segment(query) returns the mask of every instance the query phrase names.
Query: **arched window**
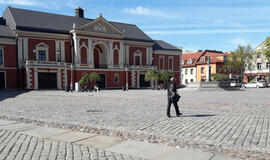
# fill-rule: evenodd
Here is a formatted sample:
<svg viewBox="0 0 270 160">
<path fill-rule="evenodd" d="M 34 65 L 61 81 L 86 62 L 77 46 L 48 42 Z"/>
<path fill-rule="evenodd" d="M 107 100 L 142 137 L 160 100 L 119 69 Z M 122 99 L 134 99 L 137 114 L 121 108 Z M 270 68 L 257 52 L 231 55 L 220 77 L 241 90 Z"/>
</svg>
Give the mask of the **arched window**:
<svg viewBox="0 0 270 160">
<path fill-rule="evenodd" d="M 81 63 L 87 63 L 87 51 L 85 47 L 81 47 Z"/>
<path fill-rule="evenodd" d="M 49 61 L 49 51 L 48 53 L 49 49 L 49 46 L 42 42 L 40 43 L 39 44 L 35 46 L 35 51 L 34 51 L 36 58 L 37 61 Z"/>
<path fill-rule="evenodd" d="M 114 59 L 114 65 L 118 65 L 119 63 L 119 61 L 118 50 L 114 50 L 114 57 L 113 55 Z"/>
<path fill-rule="evenodd" d="M 142 63 L 142 52 L 138 50 L 134 52 L 134 65 L 141 65 Z"/>
</svg>

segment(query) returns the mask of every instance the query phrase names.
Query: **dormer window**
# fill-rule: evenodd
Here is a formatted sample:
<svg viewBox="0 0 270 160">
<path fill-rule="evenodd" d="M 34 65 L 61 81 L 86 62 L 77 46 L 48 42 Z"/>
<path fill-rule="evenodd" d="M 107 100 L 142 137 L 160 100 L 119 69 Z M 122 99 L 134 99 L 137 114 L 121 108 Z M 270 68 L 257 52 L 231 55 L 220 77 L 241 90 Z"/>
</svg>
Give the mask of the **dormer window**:
<svg viewBox="0 0 270 160">
<path fill-rule="evenodd" d="M 192 60 L 190 58 L 188 61 L 188 64 L 192 64 Z"/>
<path fill-rule="evenodd" d="M 201 60 L 201 62 L 205 62 L 205 57 L 202 57 Z"/>
</svg>

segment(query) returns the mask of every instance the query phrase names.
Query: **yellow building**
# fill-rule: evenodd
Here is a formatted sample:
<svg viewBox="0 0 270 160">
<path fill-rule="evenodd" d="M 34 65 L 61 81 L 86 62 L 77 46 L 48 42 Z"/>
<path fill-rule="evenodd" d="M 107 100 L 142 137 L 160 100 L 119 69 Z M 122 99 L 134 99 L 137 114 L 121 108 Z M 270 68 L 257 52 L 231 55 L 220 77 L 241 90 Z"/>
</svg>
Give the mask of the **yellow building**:
<svg viewBox="0 0 270 160">
<path fill-rule="evenodd" d="M 207 71 L 210 67 L 210 74 L 220 73 L 225 74 L 229 74 L 229 73 L 224 67 L 224 61 L 226 61 L 228 53 L 224 53 L 220 51 L 205 50 L 203 54 L 201 56 L 197 61 L 196 65 L 197 75 L 197 82 L 201 82 L 206 81 L 208 76 L 207 77 L 208 71 Z"/>
</svg>

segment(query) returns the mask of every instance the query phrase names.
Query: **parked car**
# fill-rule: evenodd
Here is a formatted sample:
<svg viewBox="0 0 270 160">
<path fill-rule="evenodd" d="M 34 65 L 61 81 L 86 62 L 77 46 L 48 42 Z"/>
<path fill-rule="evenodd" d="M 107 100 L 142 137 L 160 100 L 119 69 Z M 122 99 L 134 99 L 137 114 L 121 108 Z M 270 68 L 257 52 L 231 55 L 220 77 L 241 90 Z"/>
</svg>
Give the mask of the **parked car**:
<svg viewBox="0 0 270 160">
<path fill-rule="evenodd" d="M 243 85 L 244 88 L 260 88 L 267 87 L 266 83 L 264 82 L 250 82 L 248 83 Z"/>
</svg>

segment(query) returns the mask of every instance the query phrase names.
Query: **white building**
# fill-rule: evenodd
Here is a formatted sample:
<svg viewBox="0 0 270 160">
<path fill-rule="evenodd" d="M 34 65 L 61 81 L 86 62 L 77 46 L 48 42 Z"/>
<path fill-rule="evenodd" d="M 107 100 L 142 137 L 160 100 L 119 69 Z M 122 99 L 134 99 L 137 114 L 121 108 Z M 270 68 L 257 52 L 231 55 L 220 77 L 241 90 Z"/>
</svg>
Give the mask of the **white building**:
<svg viewBox="0 0 270 160">
<path fill-rule="evenodd" d="M 255 54 L 261 51 L 264 46 L 264 43 L 262 43 L 254 50 L 253 55 L 253 59 L 251 60 L 251 64 L 247 65 L 246 63 L 245 70 L 244 81 L 247 82 L 254 81 L 258 81 L 263 80 L 267 82 L 268 83 L 270 83 L 270 78 L 269 80 L 270 72 L 270 64 L 267 60 L 265 56 L 261 54 Z"/>
<path fill-rule="evenodd" d="M 187 83 L 192 82 L 196 82 L 196 63 L 197 59 L 204 53 L 201 51 L 197 51 L 199 52 L 194 52 L 190 53 L 182 54 L 182 69 L 181 76 L 182 84 L 186 85 Z"/>
</svg>

